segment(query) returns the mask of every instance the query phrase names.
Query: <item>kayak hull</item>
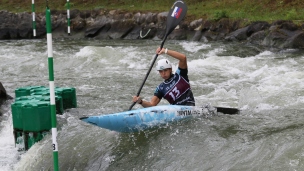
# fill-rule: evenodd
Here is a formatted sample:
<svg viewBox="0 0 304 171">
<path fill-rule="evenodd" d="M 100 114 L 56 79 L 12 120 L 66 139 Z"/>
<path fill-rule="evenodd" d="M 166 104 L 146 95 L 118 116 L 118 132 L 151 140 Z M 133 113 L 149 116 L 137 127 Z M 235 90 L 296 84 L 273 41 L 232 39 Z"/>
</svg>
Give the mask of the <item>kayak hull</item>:
<svg viewBox="0 0 304 171">
<path fill-rule="evenodd" d="M 172 122 L 199 115 L 208 115 L 216 113 L 216 108 L 212 107 L 199 107 L 191 106 L 169 105 L 165 105 L 161 106 L 157 106 L 139 109 L 128 111 L 112 114 L 108 114 L 96 116 L 92 116 L 80 118 L 82 121 L 107 129 L 119 132 L 137 132 Z"/>
</svg>

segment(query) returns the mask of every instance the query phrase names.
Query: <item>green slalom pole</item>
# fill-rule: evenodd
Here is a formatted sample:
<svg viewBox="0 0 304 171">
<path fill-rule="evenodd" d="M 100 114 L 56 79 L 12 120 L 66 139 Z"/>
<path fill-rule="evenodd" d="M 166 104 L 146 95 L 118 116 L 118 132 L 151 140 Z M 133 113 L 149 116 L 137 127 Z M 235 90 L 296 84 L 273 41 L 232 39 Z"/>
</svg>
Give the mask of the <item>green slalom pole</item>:
<svg viewBox="0 0 304 171">
<path fill-rule="evenodd" d="M 59 170 L 58 157 L 58 153 L 57 134 L 56 115 L 55 98 L 55 93 L 54 76 L 53 57 L 52 37 L 51 28 L 51 13 L 49 8 L 47 5 L 46 10 L 46 20 L 47 40 L 47 46 L 48 58 L 49 78 L 50 100 L 51 110 L 52 130 L 52 142 L 54 166 L 54 170 L 57 171 Z"/>
<path fill-rule="evenodd" d="M 35 13 L 35 5 L 34 0 L 32 0 L 32 22 L 33 32 L 33 36 L 36 37 L 36 28 Z"/>
<path fill-rule="evenodd" d="M 67 16 L 68 30 L 68 35 L 70 35 L 70 4 L 69 0 L 67 0 Z"/>
</svg>

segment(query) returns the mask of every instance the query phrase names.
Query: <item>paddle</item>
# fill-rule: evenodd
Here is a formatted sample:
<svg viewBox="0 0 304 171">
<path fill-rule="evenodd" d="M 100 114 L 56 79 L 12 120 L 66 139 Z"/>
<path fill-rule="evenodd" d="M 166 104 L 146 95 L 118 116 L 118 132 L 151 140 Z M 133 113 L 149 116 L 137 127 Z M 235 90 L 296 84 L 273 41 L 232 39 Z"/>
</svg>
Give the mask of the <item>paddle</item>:
<svg viewBox="0 0 304 171">
<path fill-rule="evenodd" d="M 162 49 L 165 42 L 168 36 L 176 27 L 185 16 L 187 12 L 187 8 L 186 4 L 182 1 L 179 0 L 174 3 L 169 12 L 167 17 L 166 30 L 165 35 L 161 44 L 160 49 Z M 148 71 L 147 72 L 145 77 L 137 93 L 137 96 L 139 96 L 141 91 L 154 64 L 158 56 L 158 54 L 156 54 Z M 132 108 L 136 103 L 135 101 L 130 107 L 129 110 L 133 109 Z"/>
<path fill-rule="evenodd" d="M 240 112 L 240 110 L 236 108 L 232 108 L 222 107 L 216 107 L 216 106 L 214 107 L 218 110 L 216 111 L 224 114 L 227 114 L 232 115 L 241 113 Z"/>
</svg>

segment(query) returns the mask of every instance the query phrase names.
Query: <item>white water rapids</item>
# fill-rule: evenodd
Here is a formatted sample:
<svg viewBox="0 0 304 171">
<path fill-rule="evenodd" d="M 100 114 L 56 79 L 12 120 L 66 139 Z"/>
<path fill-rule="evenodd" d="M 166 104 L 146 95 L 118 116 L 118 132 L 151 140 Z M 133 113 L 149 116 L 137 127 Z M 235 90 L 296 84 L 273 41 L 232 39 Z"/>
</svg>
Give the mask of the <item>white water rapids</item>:
<svg viewBox="0 0 304 171">
<path fill-rule="evenodd" d="M 59 168 L 65 171 L 87 170 L 91 171 L 106 170 L 207 170 L 215 171 L 242 170 L 263 170 L 268 171 L 287 170 L 304 170 L 304 137 L 303 133 L 304 119 L 303 105 L 304 101 L 304 74 L 303 70 L 304 60 L 304 51 L 292 49 L 281 50 L 269 49 L 242 44 L 217 42 L 212 43 L 181 41 L 166 41 L 165 47 L 179 51 L 187 55 L 190 81 L 197 105 L 210 104 L 216 106 L 240 108 L 242 112 L 238 115 L 221 115 L 208 118 L 198 118 L 167 125 L 161 128 L 133 134 L 123 134 L 107 130 L 82 122 L 78 118 L 84 116 L 114 113 L 127 110 L 132 103 L 131 96 L 136 94 L 155 55 L 155 50 L 161 41 L 143 40 L 134 41 L 118 40 L 99 41 L 95 40 L 78 40 L 60 39 L 53 41 L 53 49 L 55 80 L 55 86 L 62 87 L 75 87 L 77 96 L 77 108 L 68 110 L 62 115 L 57 115 L 58 125 Z M 10 95 L 14 97 L 14 90 L 23 86 L 38 85 L 48 86 L 48 71 L 46 39 L 39 40 L 20 40 L 0 41 L 0 80 Z M 0 118 L 0 170 L 7 171 L 13 171 L 53 170 L 53 161 L 50 135 L 46 136 L 43 140 L 37 143 L 26 152 L 19 152 L 14 143 L 11 111 L 9 102 L 0 109 L 5 112 Z M 153 67 L 140 95 L 149 100 L 152 96 L 155 88 L 162 80 Z M 169 59 L 176 67 L 177 61 L 169 57 Z M 160 104 L 168 104 L 163 99 Z M 134 108 L 140 108 L 137 104 Z M 162 55 L 158 58 L 167 57 Z"/>
</svg>

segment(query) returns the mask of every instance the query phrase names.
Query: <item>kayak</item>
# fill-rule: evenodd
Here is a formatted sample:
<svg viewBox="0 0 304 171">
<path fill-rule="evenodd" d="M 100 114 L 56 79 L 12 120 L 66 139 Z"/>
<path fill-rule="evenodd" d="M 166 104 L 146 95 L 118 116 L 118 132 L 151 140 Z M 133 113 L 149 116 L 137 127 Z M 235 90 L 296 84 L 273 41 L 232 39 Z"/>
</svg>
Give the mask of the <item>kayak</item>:
<svg viewBox="0 0 304 171">
<path fill-rule="evenodd" d="M 97 126 L 103 128 L 119 132 L 127 133 L 143 131 L 149 129 L 169 123 L 196 116 L 210 116 L 218 113 L 218 112 L 226 114 L 238 114 L 239 110 L 235 108 L 214 107 L 207 105 L 202 107 L 192 106 L 170 105 L 160 105 L 162 106 L 157 106 L 126 111 L 118 113 L 112 114 L 105 114 L 97 116 L 90 116 L 79 118 L 83 121 Z"/>
</svg>

